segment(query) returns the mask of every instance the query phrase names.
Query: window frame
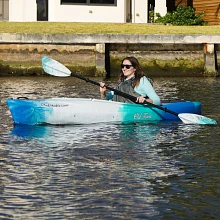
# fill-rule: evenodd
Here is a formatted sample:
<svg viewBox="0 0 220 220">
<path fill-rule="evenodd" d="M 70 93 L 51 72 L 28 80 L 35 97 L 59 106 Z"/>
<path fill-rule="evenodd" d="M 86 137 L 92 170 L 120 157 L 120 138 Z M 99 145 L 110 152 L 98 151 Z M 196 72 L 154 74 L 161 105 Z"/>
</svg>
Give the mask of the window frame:
<svg viewBox="0 0 220 220">
<path fill-rule="evenodd" d="M 101 3 L 90 3 L 90 0 L 86 0 L 86 3 L 74 3 L 62 2 L 66 0 L 60 0 L 60 5 L 75 5 L 90 6 L 117 6 L 117 0 L 114 0 L 114 3 L 113 4 L 105 3 L 107 4 L 103 3 L 105 4 Z"/>
</svg>

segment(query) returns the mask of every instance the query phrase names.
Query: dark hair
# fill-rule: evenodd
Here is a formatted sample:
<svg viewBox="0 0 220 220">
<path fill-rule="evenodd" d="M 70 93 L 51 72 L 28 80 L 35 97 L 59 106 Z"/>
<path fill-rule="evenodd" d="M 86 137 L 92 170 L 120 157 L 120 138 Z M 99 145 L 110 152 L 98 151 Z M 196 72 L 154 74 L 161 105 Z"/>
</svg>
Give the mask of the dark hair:
<svg viewBox="0 0 220 220">
<path fill-rule="evenodd" d="M 142 70 L 138 61 L 135 57 L 131 56 L 132 57 L 127 57 L 122 60 L 122 63 L 126 60 L 130 61 L 131 64 L 136 70 L 134 74 L 135 76 L 135 78 L 132 85 L 133 88 L 139 85 L 140 81 L 140 78 L 146 75 L 144 73 Z M 122 81 L 123 81 L 127 78 L 124 75 L 122 69 L 119 76 L 119 80 Z"/>
</svg>

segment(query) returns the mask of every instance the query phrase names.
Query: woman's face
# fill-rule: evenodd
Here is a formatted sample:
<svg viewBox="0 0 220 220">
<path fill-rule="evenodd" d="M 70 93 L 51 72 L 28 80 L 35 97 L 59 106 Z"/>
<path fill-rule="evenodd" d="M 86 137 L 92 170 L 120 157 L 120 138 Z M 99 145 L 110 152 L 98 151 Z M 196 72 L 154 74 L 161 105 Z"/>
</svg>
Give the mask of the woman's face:
<svg viewBox="0 0 220 220">
<path fill-rule="evenodd" d="M 126 78 L 129 79 L 133 77 L 136 70 L 132 65 L 130 61 L 128 60 L 124 60 L 121 66 L 122 70 L 123 73 Z"/>
</svg>

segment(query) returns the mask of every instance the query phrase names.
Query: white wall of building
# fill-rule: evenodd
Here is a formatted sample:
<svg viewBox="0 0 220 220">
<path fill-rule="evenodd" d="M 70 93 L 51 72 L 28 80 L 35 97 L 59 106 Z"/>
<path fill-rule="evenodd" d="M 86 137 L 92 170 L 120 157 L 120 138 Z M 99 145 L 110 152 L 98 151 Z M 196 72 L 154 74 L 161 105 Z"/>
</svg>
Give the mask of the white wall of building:
<svg viewBox="0 0 220 220">
<path fill-rule="evenodd" d="M 37 19 L 37 13 L 36 4 L 36 0 L 9 0 L 9 21 L 20 22 L 29 22 L 36 21 Z"/>
<path fill-rule="evenodd" d="M 161 16 L 165 16 L 167 12 L 166 1 L 168 0 L 155 0 L 155 8 L 154 9 L 155 13 L 160 13 Z"/>
<path fill-rule="evenodd" d="M 54 22 L 105 22 L 126 23 L 126 16 L 125 12 L 126 4 L 126 0 L 118 0 L 117 6 L 105 6 L 71 5 L 61 5 L 59 0 L 48 0 L 48 20 Z M 30 21 L 37 21 L 37 7 L 36 0 L 9 0 L 9 21 L 27 22 Z"/>
<path fill-rule="evenodd" d="M 122 23 L 126 22 L 125 8 L 125 4 L 126 0 L 118 0 L 117 4 L 117 8 L 116 6 L 102 6 L 80 5 L 60 5 L 60 0 L 49 0 L 50 4 L 49 5 L 49 13 L 51 16 L 49 15 L 49 20 L 51 21 L 72 22 L 116 22 Z M 52 13 L 51 10 L 55 11 Z"/>
<path fill-rule="evenodd" d="M 132 0 L 132 23 L 147 23 L 148 21 L 148 0 Z"/>
</svg>

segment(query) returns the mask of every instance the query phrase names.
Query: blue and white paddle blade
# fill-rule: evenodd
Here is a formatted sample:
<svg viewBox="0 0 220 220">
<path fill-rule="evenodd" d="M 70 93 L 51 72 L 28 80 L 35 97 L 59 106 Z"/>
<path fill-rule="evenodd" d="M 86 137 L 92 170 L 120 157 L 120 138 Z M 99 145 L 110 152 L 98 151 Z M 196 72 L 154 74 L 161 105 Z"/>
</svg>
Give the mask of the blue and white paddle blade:
<svg viewBox="0 0 220 220">
<path fill-rule="evenodd" d="M 217 124 L 217 122 L 215 120 L 201 115 L 188 113 L 181 113 L 177 115 L 179 116 L 178 117 L 186 124 Z"/>
<path fill-rule="evenodd" d="M 54 60 L 46 56 L 43 56 L 42 59 L 42 66 L 45 72 L 51 75 L 61 77 L 67 77 L 71 75 L 71 71 L 63 65 L 57 61 Z"/>
</svg>

